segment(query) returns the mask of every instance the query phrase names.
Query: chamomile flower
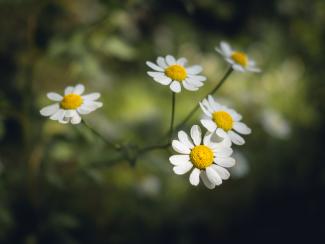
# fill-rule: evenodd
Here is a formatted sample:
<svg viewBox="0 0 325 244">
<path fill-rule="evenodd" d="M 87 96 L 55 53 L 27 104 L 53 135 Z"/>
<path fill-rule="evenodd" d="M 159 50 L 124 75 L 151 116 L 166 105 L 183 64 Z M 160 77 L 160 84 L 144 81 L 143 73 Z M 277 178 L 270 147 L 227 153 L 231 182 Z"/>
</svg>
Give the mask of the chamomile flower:
<svg viewBox="0 0 325 244">
<path fill-rule="evenodd" d="M 212 189 L 217 185 L 222 184 L 222 180 L 227 180 L 230 176 L 229 170 L 225 169 L 235 165 L 235 160 L 231 157 L 230 157 L 233 151 L 229 145 L 222 142 L 217 142 L 212 139 L 213 134 L 208 132 L 202 139 L 202 135 L 200 127 L 197 125 L 193 125 L 190 132 L 190 137 L 183 131 L 178 131 L 178 140 L 172 140 L 172 148 L 179 154 L 171 156 L 168 160 L 174 165 L 173 170 L 176 174 L 180 175 L 184 174 L 193 169 L 189 177 L 190 184 L 196 186 L 200 183 L 200 177 L 207 188 Z"/>
<path fill-rule="evenodd" d="M 260 72 L 260 69 L 256 67 L 255 61 L 251 60 L 244 52 L 238 51 L 233 50 L 229 44 L 225 42 L 220 42 L 220 48 L 216 47 L 215 50 L 223 56 L 227 62 L 231 65 L 234 70 L 241 72 L 247 72 L 245 71 L 252 72 Z"/>
<path fill-rule="evenodd" d="M 87 95 L 82 95 L 85 89 L 83 85 L 79 84 L 74 87 L 69 85 L 64 92 L 64 96 L 59 95 L 58 93 L 52 92 L 48 93 L 47 96 L 49 99 L 55 102 L 54 104 L 47 106 L 40 110 L 40 114 L 46 117 L 48 117 L 52 120 L 56 120 L 64 124 L 68 123 L 77 124 L 81 122 L 81 115 L 87 114 L 92 112 L 103 105 L 101 102 L 95 101 L 100 97 L 100 93 L 91 93 Z"/>
<path fill-rule="evenodd" d="M 187 59 L 185 58 L 175 59 L 172 55 L 168 55 L 165 57 L 158 57 L 156 61 L 158 63 L 156 64 L 147 60 L 146 64 L 155 71 L 147 71 L 148 75 L 152 77 L 155 81 L 163 85 L 169 85 L 171 90 L 176 93 L 180 93 L 182 85 L 186 89 L 190 91 L 197 91 L 200 87 L 204 85 L 203 81 L 205 81 L 206 77 L 198 74 L 202 72 L 202 67 L 199 65 L 197 65 L 186 67 Z"/>
<path fill-rule="evenodd" d="M 204 99 L 200 104 L 201 109 L 208 118 L 201 119 L 202 125 L 210 132 L 214 132 L 218 135 L 222 137 L 228 137 L 234 144 L 241 145 L 245 144 L 245 140 L 238 134 L 235 132 L 246 135 L 251 133 L 251 129 L 247 127 L 247 125 L 239 121 L 243 117 L 234 110 L 220 104 L 215 101 L 211 95 L 209 95 L 208 99 Z"/>
</svg>

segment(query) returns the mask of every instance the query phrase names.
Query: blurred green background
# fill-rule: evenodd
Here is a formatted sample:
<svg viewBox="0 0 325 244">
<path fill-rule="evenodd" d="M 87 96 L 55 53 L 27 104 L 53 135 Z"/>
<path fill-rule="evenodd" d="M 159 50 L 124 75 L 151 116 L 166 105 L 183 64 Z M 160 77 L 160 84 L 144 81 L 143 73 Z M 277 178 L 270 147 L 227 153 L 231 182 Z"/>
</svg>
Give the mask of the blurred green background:
<svg viewBox="0 0 325 244">
<path fill-rule="evenodd" d="M 324 239 L 325 169 L 324 137 L 325 87 L 325 0 L 250 0 L 246 1 L 234 0 L 128 0 L 0 0 L 0 243 L 20 244 L 111 243 L 313 243 Z M 235 147 L 236 166 L 232 171 L 232 178 L 211 192 L 203 186 L 191 187 L 187 176 L 175 176 L 168 160 L 171 151 L 154 151 L 139 158 L 134 168 L 128 162 L 115 160 L 118 155 L 82 126 L 63 125 L 40 116 L 39 110 L 50 103 L 46 97 L 48 91 L 62 92 L 66 86 L 81 83 L 86 84 L 86 92 L 101 91 L 104 107 L 85 117 L 86 121 L 108 138 L 126 143 L 132 142 L 140 147 L 154 143 L 168 130 L 170 113 L 170 91 L 147 76 L 146 60 L 154 61 L 157 56 L 171 54 L 188 58 L 190 64 L 201 64 L 208 79 L 206 85 L 196 93 L 184 91 L 177 98 L 176 122 L 181 120 L 203 95 L 213 87 L 227 69 L 227 65 L 214 50 L 221 40 L 226 40 L 240 50 L 247 51 L 263 70 L 262 74 L 234 73 L 216 95 L 218 100 L 232 106 L 244 116 L 244 122 L 254 130 L 243 147 Z M 185 129 L 198 122 L 201 114 L 197 113 Z"/>
</svg>

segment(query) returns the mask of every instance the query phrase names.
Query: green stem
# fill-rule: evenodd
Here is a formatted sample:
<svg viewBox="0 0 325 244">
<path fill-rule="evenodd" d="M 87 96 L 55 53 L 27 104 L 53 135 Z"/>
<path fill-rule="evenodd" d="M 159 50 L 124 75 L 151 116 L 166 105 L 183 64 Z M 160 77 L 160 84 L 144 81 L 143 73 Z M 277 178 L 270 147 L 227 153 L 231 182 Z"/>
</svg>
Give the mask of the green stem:
<svg viewBox="0 0 325 244">
<path fill-rule="evenodd" d="M 116 144 L 110 141 L 106 138 L 104 137 L 98 132 L 88 125 L 85 121 L 85 120 L 82 119 L 82 124 L 87 128 L 95 135 L 100 138 L 109 146 L 117 150 L 121 150 L 121 146 L 118 144 Z"/>
<path fill-rule="evenodd" d="M 209 95 L 213 95 L 223 84 L 227 79 L 233 71 L 232 67 L 230 67 L 222 78 L 216 86 L 209 92 L 199 101 L 201 101 Z M 176 129 L 178 129 L 184 125 L 195 113 L 199 108 L 199 102 L 189 113 L 184 119 L 183 121 L 179 123 L 176 127 Z"/>
<path fill-rule="evenodd" d="M 171 144 L 172 143 L 167 143 L 163 145 L 155 145 L 149 146 L 139 150 L 138 153 L 138 154 L 143 153 L 145 153 L 153 150 L 164 149 L 168 148 Z"/>
<path fill-rule="evenodd" d="M 174 121 L 175 115 L 175 111 L 176 97 L 176 93 L 174 92 L 172 92 L 172 105 L 171 116 L 170 131 L 170 140 L 171 140 L 173 133 Z"/>
<path fill-rule="evenodd" d="M 161 149 L 165 149 L 167 148 L 171 145 L 172 137 L 174 129 L 175 111 L 176 99 L 176 93 L 174 92 L 172 92 L 172 96 L 171 111 L 171 117 L 169 133 L 169 138 L 170 138 L 168 143 L 160 145 L 154 145 L 148 146 L 138 150 L 137 155 L 142 154 L 140 153 L 145 153 L 154 150 Z"/>
</svg>

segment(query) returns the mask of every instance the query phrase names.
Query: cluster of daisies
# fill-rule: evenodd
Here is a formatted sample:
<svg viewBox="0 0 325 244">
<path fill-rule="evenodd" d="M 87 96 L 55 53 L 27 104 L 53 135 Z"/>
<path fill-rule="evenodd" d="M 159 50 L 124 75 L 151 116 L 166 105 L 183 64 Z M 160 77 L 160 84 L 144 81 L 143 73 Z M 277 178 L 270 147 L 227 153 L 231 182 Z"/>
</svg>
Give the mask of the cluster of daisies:
<svg viewBox="0 0 325 244">
<path fill-rule="evenodd" d="M 202 128 L 197 125 L 192 125 L 189 135 L 182 130 L 178 132 L 177 139 L 172 140 L 172 147 L 177 154 L 173 155 L 168 159 L 173 166 L 173 170 L 176 174 L 181 175 L 191 171 L 189 178 L 190 183 L 195 186 L 199 185 L 201 179 L 206 188 L 213 189 L 231 176 L 227 168 L 235 166 L 235 160 L 231 157 L 233 152 L 231 144 L 242 145 L 246 142 L 242 136 L 251 133 L 251 129 L 241 122 L 242 116 L 234 110 L 218 103 L 211 95 L 203 99 L 199 104 L 202 111 L 202 118 L 199 123 L 205 128 L 205 133 L 202 132 Z M 153 70 L 146 73 L 155 81 L 170 88 L 172 92 L 177 93 L 181 92 L 182 88 L 191 91 L 196 91 L 205 84 L 206 77 L 200 74 L 203 68 L 199 65 L 188 66 L 186 57 L 177 59 L 169 54 L 165 57 L 158 57 L 156 63 L 148 61 L 145 63 Z M 57 93 L 51 92 L 46 96 L 55 103 L 40 110 L 41 115 L 45 116 L 64 124 L 68 123 L 77 124 L 82 121 L 81 116 L 92 112 L 98 108 L 102 107 L 103 103 L 96 101 L 100 97 L 100 93 L 91 93 L 87 95 L 82 95 L 85 89 L 83 85 L 79 84 L 74 87 L 70 86 L 65 89 L 63 96 Z M 231 66 L 232 70 L 243 72 L 260 72 L 253 60 L 249 59 L 245 53 L 233 50 L 227 42 L 221 42 L 217 50 Z"/>
</svg>

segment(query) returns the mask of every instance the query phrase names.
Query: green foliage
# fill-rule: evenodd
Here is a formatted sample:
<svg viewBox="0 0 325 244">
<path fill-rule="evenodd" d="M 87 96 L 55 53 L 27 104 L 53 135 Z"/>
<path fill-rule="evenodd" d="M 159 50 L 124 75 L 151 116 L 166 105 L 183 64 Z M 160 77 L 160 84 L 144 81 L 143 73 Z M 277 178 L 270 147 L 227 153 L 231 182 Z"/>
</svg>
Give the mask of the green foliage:
<svg viewBox="0 0 325 244">
<path fill-rule="evenodd" d="M 143 243 L 155 241 L 159 243 L 187 243 L 255 241 L 304 240 L 312 241 L 321 231 L 320 210 L 324 202 L 323 194 L 325 185 L 323 139 L 325 106 L 324 67 L 324 4 L 323 0 L 230 1 L 196 0 L 157 1 L 131 0 L 127 1 L 95 0 L 72 1 L 32 0 L 1 1 L 0 2 L 0 75 L 0 243 Z M 207 85 L 197 93 L 184 92 L 177 98 L 176 121 L 180 121 L 208 90 L 212 88 L 228 68 L 213 49 L 222 40 L 227 40 L 240 50 L 245 50 L 255 59 L 264 72 L 260 75 L 235 74 L 216 95 L 219 100 L 230 103 L 244 115 L 244 120 L 253 130 L 245 146 L 238 149 L 238 168 L 236 176 L 212 192 L 202 187 L 191 187 L 186 177 L 175 176 L 168 161 L 169 151 L 154 151 L 139 158 L 138 162 L 133 168 L 100 140 L 78 126 L 64 125 L 42 118 L 39 114 L 39 109 L 48 104 L 45 95 L 48 91 L 62 92 L 65 86 L 83 82 L 89 91 L 101 91 L 104 107 L 84 118 L 106 138 L 142 146 L 156 143 L 168 129 L 170 105 L 169 91 L 153 82 L 146 74 L 145 61 L 170 53 L 188 58 L 189 62 L 201 64 L 208 79 Z M 308 237 L 299 238 L 303 231 Z M 192 121 L 199 121 L 200 113 Z"/>
</svg>

